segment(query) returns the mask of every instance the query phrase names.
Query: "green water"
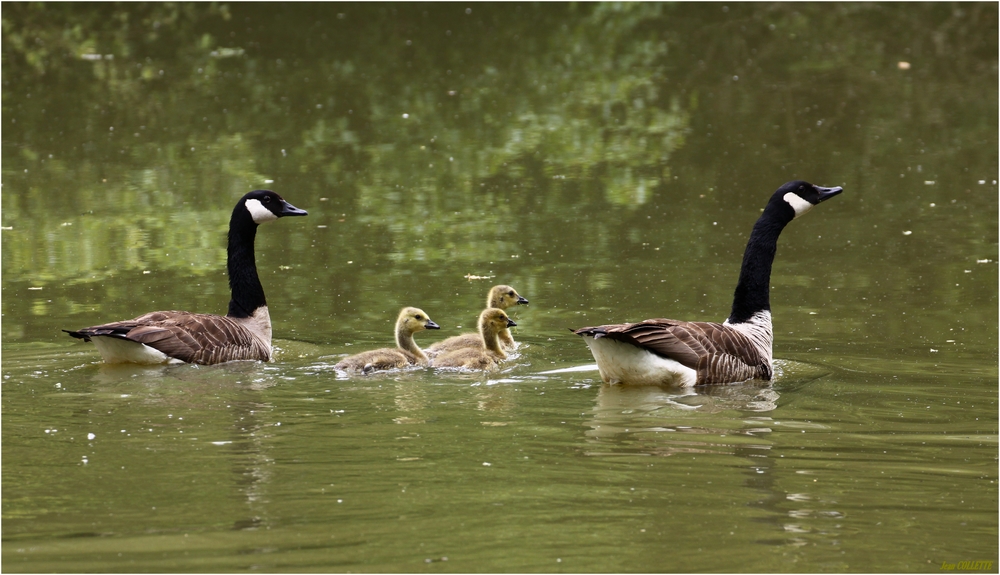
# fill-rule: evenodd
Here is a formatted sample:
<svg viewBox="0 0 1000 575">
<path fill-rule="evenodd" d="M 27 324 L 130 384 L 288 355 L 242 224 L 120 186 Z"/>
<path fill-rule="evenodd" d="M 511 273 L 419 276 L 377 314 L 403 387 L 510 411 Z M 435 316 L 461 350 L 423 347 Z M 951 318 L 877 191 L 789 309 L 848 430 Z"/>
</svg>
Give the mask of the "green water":
<svg viewBox="0 0 1000 575">
<path fill-rule="evenodd" d="M 2 567 L 6 571 L 648 572 L 652 571 L 939 572 L 949 564 L 998 571 L 998 365 L 997 8 L 995 4 L 568 4 L 5 5 L 2 14 Z M 660 317 L 719 321 L 727 317 L 745 238 L 771 191 L 795 177 L 846 190 L 787 228 L 780 241 L 771 289 L 777 380 L 690 390 L 604 386 L 585 344 L 566 328 Z M 165 308 L 220 313 L 226 311 L 225 232 L 234 201 L 247 190 L 267 187 L 311 214 L 261 227 L 256 257 L 274 324 L 276 362 L 160 367 L 105 366 L 94 348 L 60 332 Z M 520 349 L 501 372 L 485 375 L 420 370 L 349 379 L 331 367 L 345 354 L 389 344 L 396 311 L 405 304 L 424 308 L 443 330 L 416 335 L 421 345 L 471 329 L 488 288 L 497 282 L 511 284 L 532 303 L 513 311 Z"/>
</svg>

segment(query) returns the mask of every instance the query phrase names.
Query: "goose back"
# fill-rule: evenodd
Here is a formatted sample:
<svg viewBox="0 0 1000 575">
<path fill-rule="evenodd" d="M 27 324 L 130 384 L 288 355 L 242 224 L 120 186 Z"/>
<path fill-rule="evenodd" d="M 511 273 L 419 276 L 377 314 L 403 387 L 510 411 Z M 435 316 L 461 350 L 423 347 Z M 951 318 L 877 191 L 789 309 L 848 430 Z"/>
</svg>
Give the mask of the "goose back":
<svg viewBox="0 0 1000 575">
<path fill-rule="evenodd" d="M 109 323 L 69 332 L 74 337 L 94 342 L 107 363 L 150 363 L 129 359 L 132 354 L 145 354 L 160 359 L 154 363 L 168 362 L 172 359 L 181 362 L 206 365 L 235 360 L 250 360 L 271 361 L 270 324 L 266 307 L 261 307 L 249 318 L 239 319 L 209 314 L 200 314 L 174 310 L 148 313 L 131 320 Z M 127 346 L 128 342 L 143 344 L 162 354 L 162 358 L 141 348 L 128 352 L 136 346 Z"/>
<path fill-rule="evenodd" d="M 664 319 L 651 319 L 636 323 L 582 328 L 573 332 L 584 337 L 595 356 L 601 355 L 597 365 L 605 382 L 624 382 L 672 385 L 717 384 L 757 378 L 770 379 L 773 373 L 771 353 L 771 335 L 770 314 L 765 312 L 746 324 L 736 325 L 712 322 L 692 322 Z M 641 359 L 630 357 L 630 361 L 614 360 L 616 356 L 630 352 L 620 344 L 658 356 L 639 366 Z"/>
</svg>

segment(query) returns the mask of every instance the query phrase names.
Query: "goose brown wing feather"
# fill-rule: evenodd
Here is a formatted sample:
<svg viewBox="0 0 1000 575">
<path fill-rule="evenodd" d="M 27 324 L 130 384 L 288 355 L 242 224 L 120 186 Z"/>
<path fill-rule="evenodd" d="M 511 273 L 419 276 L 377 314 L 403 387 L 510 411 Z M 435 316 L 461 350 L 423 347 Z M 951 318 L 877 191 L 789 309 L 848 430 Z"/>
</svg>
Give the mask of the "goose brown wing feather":
<svg viewBox="0 0 1000 575">
<path fill-rule="evenodd" d="M 180 311 L 162 311 L 149 313 L 131 320 L 110 323 L 83 329 L 73 333 L 88 339 L 94 336 L 110 336 L 142 343 L 160 351 L 169 356 L 188 363 L 209 364 L 225 361 L 251 359 L 269 362 L 270 352 L 247 328 L 228 317 L 208 314 L 198 314 Z"/>
<path fill-rule="evenodd" d="M 700 358 L 707 353 L 705 342 L 683 328 L 677 329 L 679 325 L 686 323 L 663 319 L 650 319 L 639 323 L 608 325 L 590 328 L 584 328 L 574 331 L 579 335 L 589 335 L 596 338 L 605 337 L 631 344 L 677 361 L 690 368 L 697 369 Z"/>
<path fill-rule="evenodd" d="M 767 359 L 750 338 L 729 326 L 713 322 L 691 322 L 663 319 L 650 319 L 638 323 L 609 325 L 577 329 L 574 333 L 598 338 L 605 337 L 631 344 L 676 361 L 696 371 L 699 384 L 728 382 L 733 380 L 734 372 L 744 379 L 755 377 L 770 377 L 771 371 Z"/>
<path fill-rule="evenodd" d="M 92 336 L 108 336 L 131 340 L 130 334 L 135 330 L 141 327 L 151 327 L 180 315 L 194 315 L 181 311 L 159 311 L 145 314 L 133 319 L 114 322 L 84 328 L 76 331 L 64 330 L 72 336 L 89 341 Z"/>
<path fill-rule="evenodd" d="M 759 377 L 770 380 L 772 374 L 769 360 L 760 346 L 744 333 L 728 325 L 711 322 L 687 322 L 684 327 L 687 333 L 698 340 L 705 348 L 706 353 L 700 357 L 696 370 L 700 383 L 723 383 Z"/>
</svg>

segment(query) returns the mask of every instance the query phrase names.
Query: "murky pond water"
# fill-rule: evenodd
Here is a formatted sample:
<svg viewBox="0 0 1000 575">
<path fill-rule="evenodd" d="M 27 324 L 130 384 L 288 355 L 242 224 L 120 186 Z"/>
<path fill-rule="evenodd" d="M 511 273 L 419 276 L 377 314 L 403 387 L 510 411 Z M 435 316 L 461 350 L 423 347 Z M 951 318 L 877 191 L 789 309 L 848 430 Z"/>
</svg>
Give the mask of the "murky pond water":
<svg viewBox="0 0 1000 575">
<path fill-rule="evenodd" d="M 795 571 L 940 571 L 948 565 L 997 572 L 997 258 L 997 5 L 525 5 L 521 4 L 17 6 L 3 10 L 2 377 L 2 558 L 5 571 Z M 602 385 L 587 346 L 566 328 L 651 317 L 721 320 L 727 316 L 746 236 L 772 190 L 795 177 L 846 191 L 787 228 L 780 241 L 772 280 L 776 381 L 686 390 Z M 258 233 L 257 261 L 274 322 L 276 362 L 150 367 L 102 365 L 95 349 L 60 332 L 164 308 L 223 313 L 228 299 L 224 240 L 231 206 L 246 190 L 268 187 L 311 215 L 269 224 Z M 483 376 L 422 369 L 350 378 L 332 368 L 346 354 L 391 343 L 394 315 L 404 304 L 422 307 L 443 329 L 416 336 L 421 345 L 471 329 L 489 285 L 510 283 L 532 302 L 513 311 L 520 348 L 502 371 Z"/>
</svg>

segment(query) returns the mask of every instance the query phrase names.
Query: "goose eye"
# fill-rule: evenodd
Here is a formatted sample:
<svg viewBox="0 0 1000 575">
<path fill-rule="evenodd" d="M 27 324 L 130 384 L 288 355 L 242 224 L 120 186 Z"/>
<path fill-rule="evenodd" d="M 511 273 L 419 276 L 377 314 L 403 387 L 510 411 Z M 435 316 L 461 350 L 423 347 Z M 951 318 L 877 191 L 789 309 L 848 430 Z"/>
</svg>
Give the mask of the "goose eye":
<svg viewBox="0 0 1000 575">
<path fill-rule="evenodd" d="M 515 297 L 513 296 L 515 295 L 513 291 L 512 291 L 507 294 L 511 297 Z"/>
</svg>

